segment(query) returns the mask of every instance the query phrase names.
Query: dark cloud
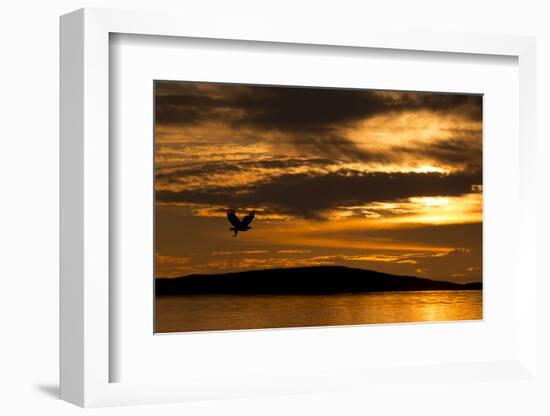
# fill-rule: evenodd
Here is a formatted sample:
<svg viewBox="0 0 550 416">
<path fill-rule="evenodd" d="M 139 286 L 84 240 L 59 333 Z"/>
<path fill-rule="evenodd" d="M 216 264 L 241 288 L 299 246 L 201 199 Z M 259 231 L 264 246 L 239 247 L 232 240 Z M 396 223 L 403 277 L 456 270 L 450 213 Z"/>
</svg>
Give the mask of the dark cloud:
<svg viewBox="0 0 550 416">
<path fill-rule="evenodd" d="M 286 139 L 287 143 L 299 150 L 301 154 L 322 155 L 327 158 L 338 161 L 357 162 L 357 161 L 382 163 L 389 162 L 395 159 L 395 153 L 368 150 L 360 147 L 350 139 L 334 134 L 325 135 L 319 134 L 316 135 L 311 134 L 305 135 L 288 136 Z"/>
<path fill-rule="evenodd" d="M 460 165 L 463 169 L 472 170 L 480 170 L 482 165 L 482 159 L 481 138 L 479 134 L 474 138 L 465 138 L 463 137 L 451 138 L 444 141 L 434 141 L 428 146 L 417 143 L 413 141 L 407 146 L 393 146 L 389 153 L 395 156 L 406 154 L 418 158 L 426 158 L 437 161 L 440 163 L 451 165 Z"/>
<path fill-rule="evenodd" d="M 475 121 L 482 121 L 482 95 L 461 94 L 439 93 L 423 93 L 411 92 L 409 93 L 396 94 L 402 98 L 393 99 L 392 107 L 396 109 L 411 110 L 429 110 L 438 113 L 451 113 L 460 115 L 465 118 Z"/>
<path fill-rule="evenodd" d="M 246 128 L 256 131 L 275 131 L 283 134 L 273 146 L 291 146 L 305 156 L 312 154 L 349 161 L 367 161 L 386 162 L 392 160 L 392 155 L 366 150 L 341 134 L 342 128 L 380 114 L 394 114 L 408 111 L 427 110 L 436 113 L 448 113 L 470 120 L 482 121 L 482 97 L 478 95 L 432 93 L 403 93 L 350 89 L 256 86 L 204 83 L 156 82 L 155 111 L 157 125 L 173 125 L 188 126 L 213 121 L 232 126 L 235 131 Z M 452 149 L 434 149 L 434 154 L 441 154 L 448 160 L 453 157 Z M 248 142 L 266 140 L 260 136 L 248 137 Z M 460 145 L 460 155 L 464 153 L 463 141 Z M 457 138 L 465 133 L 456 131 Z"/>
<path fill-rule="evenodd" d="M 394 201 L 416 196 L 452 196 L 470 193 L 473 185 L 481 183 L 481 176 L 480 172 L 448 174 L 402 172 L 404 173 L 366 173 L 349 169 L 341 169 L 337 171 L 324 174 L 282 174 L 254 184 L 240 187 L 222 186 L 214 186 L 201 189 L 183 189 L 179 191 L 162 190 L 157 192 L 157 201 L 167 203 L 193 203 L 231 207 L 267 206 L 282 213 L 308 218 L 321 219 L 323 211 L 339 207 L 361 205 L 373 202 Z"/>
<path fill-rule="evenodd" d="M 400 97 L 396 99 L 390 94 L 381 94 L 381 92 L 349 89 L 287 88 L 250 87 L 260 89 L 258 94 L 250 94 L 238 102 L 247 110 L 244 121 L 262 128 L 278 130 L 301 132 L 323 133 L 324 129 L 362 120 L 379 114 L 421 110 L 430 110 L 438 113 L 451 112 L 462 115 L 467 118 L 479 120 L 481 116 L 481 96 L 422 93 L 396 94 Z"/>
<path fill-rule="evenodd" d="M 250 87 L 259 88 L 254 93 L 240 99 L 237 104 L 248 110 L 242 121 L 260 128 L 303 133 L 309 133 L 326 134 L 326 129 L 335 126 L 339 126 L 378 114 L 387 110 L 387 104 L 385 100 L 372 92 L 366 91 L 335 89 Z"/>
<path fill-rule="evenodd" d="M 173 124 L 189 123 L 217 119 L 222 119 L 235 125 L 247 125 L 265 129 L 299 133 L 318 133 L 325 134 L 334 127 L 364 119 L 383 113 L 424 110 L 428 110 L 439 113 L 452 113 L 472 120 L 481 120 L 482 97 L 478 95 L 432 93 L 381 93 L 377 91 L 350 89 L 255 86 L 220 84 L 156 82 L 156 118 L 158 123 Z"/>
<path fill-rule="evenodd" d="M 193 123 L 198 122 L 213 116 L 215 112 L 219 111 L 221 103 L 217 100 L 206 95 L 196 92 L 192 94 L 182 93 L 175 95 L 165 95 L 155 94 L 155 122 L 161 124 L 174 124 Z"/>
</svg>

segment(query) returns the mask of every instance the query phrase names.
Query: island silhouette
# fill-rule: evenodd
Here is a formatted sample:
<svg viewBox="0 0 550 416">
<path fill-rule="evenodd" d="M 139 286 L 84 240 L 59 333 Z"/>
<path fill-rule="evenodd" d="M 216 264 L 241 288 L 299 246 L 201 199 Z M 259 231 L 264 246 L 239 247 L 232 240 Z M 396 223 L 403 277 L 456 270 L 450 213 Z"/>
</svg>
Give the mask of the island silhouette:
<svg viewBox="0 0 550 416">
<path fill-rule="evenodd" d="M 394 275 L 370 270 L 338 266 L 311 266 L 305 267 L 264 269 L 218 274 L 195 274 L 173 278 L 155 278 L 155 294 L 159 296 L 172 295 L 219 294 L 327 294 L 404 291 L 429 291 L 482 290 L 482 282 L 460 283 L 434 280 L 410 276 Z"/>
</svg>

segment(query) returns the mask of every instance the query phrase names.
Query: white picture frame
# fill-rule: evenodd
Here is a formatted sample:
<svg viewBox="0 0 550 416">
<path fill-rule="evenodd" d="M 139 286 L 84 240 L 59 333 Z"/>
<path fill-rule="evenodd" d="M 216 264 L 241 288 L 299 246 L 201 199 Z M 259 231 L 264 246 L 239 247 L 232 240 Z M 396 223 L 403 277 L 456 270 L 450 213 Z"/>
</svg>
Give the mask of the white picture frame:
<svg viewBox="0 0 550 416">
<path fill-rule="evenodd" d="M 61 17 L 61 289 L 60 322 L 61 398 L 82 407 L 179 401 L 201 398 L 235 397 L 268 394 L 334 391 L 353 383 L 357 386 L 388 382 L 408 374 L 423 380 L 437 379 L 442 371 L 450 379 L 476 383 L 484 379 L 487 373 L 504 374 L 510 379 L 523 380 L 536 377 L 536 275 L 536 218 L 530 213 L 535 212 L 535 39 L 528 37 L 479 34 L 381 31 L 372 29 L 333 32 L 314 25 L 306 32 L 297 28 L 244 19 L 239 25 L 219 19 L 205 25 L 203 20 L 184 15 L 100 9 L 82 9 Z M 287 371 L 275 378 L 258 380 L 241 380 L 230 374 L 222 374 L 215 380 L 206 378 L 172 382 L 110 382 L 110 364 L 117 359 L 110 347 L 110 308 L 114 308 L 109 279 L 112 262 L 109 258 L 110 196 L 110 171 L 113 167 L 109 154 L 109 37 L 112 33 L 317 45 L 340 47 L 375 48 L 460 54 L 504 55 L 518 58 L 519 69 L 519 109 L 520 217 L 518 221 L 518 269 L 523 271 L 517 295 L 519 336 L 518 356 L 507 361 L 461 364 L 445 363 L 408 369 L 400 373 L 396 369 L 382 368 L 365 373 L 335 370 L 329 378 L 299 377 Z"/>
</svg>

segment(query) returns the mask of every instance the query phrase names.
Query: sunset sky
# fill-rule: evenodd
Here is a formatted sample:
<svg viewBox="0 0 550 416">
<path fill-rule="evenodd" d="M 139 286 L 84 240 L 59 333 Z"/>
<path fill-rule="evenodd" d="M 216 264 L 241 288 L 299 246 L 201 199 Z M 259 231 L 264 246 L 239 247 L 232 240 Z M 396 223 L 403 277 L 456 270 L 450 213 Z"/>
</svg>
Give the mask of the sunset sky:
<svg viewBox="0 0 550 416">
<path fill-rule="evenodd" d="M 156 277 L 173 277 L 197 273 L 215 273 L 266 268 L 319 265 L 339 265 L 460 282 L 480 281 L 482 275 L 482 97 L 478 95 L 330 89 L 155 81 L 156 239 Z M 233 207 L 241 218 L 250 210 L 257 211 L 251 229 L 233 238 L 225 211 Z"/>
</svg>

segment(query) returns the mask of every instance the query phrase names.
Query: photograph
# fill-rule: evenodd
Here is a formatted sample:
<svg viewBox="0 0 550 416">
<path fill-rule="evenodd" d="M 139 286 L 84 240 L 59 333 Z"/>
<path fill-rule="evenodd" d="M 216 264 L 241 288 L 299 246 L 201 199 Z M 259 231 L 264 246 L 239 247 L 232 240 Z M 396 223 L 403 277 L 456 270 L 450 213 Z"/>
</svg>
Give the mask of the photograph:
<svg viewBox="0 0 550 416">
<path fill-rule="evenodd" d="M 258 85 L 190 81 L 154 80 L 154 254 L 154 333 L 158 333 L 483 320 L 483 95 L 451 92 L 406 91 L 308 86 Z"/>
</svg>

